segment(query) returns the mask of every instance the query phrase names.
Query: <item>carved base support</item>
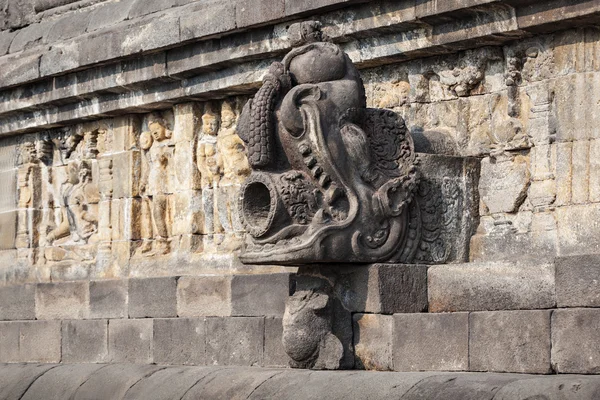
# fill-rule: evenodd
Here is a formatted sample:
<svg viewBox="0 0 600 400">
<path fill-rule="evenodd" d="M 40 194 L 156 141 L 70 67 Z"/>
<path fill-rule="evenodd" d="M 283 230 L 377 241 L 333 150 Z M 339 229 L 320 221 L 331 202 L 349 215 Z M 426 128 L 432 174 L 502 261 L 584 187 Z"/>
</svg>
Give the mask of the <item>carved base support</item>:
<svg viewBox="0 0 600 400">
<path fill-rule="evenodd" d="M 352 327 L 351 312 L 343 307 L 342 303 L 336 295 L 335 285 L 337 280 L 336 273 L 321 273 L 313 267 L 301 267 L 298 272 L 295 293 L 287 300 L 285 312 L 283 319 L 283 340 L 284 348 L 290 358 L 290 367 L 295 368 L 326 369 L 332 370 L 352 368 L 354 363 L 354 355 L 352 343 Z"/>
</svg>

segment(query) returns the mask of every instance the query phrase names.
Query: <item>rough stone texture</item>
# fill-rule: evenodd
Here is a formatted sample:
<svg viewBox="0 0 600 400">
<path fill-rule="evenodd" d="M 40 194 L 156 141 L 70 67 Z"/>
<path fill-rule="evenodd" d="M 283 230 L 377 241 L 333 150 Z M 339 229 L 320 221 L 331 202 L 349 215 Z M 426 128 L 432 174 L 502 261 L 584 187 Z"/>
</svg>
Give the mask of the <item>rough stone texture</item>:
<svg viewBox="0 0 600 400">
<path fill-rule="evenodd" d="M 129 400 L 142 399 L 155 400 L 181 398 L 199 381 L 206 377 L 213 371 L 209 368 L 175 367 L 170 368 L 158 371 L 141 380 L 129 390 L 123 398 Z"/>
<path fill-rule="evenodd" d="M 352 267 L 342 270 L 338 289 L 344 293 L 340 297 L 344 303 L 344 306 L 353 312 L 380 313 L 387 314 L 400 313 L 421 312 L 427 309 L 427 266 L 423 265 L 388 264 L 374 264 L 366 266 Z"/>
<path fill-rule="evenodd" d="M 550 321 L 551 311 L 541 310 L 526 310 L 522 311 L 509 311 L 475 312 L 469 315 L 469 370 L 476 371 L 509 372 L 544 374 L 551 372 L 550 353 L 551 346 L 550 331 Z"/>
<path fill-rule="evenodd" d="M 74 400 L 86 400 L 98 398 L 100 394 L 105 393 L 113 399 L 122 399 L 127 391 L 135 384 L 141 380 L 166 367 L 163 366 L 150 365 L 110 364 L 96 372 L 84 382 L 75 394 Z"/>
<path fill-rule="evenodd" d="M 560 257 L 556 259 L 556 294 L 558 307 L 600 307 L 600 257 L 597 255 L 586 255 L 582 256 Z"/>
<path fill-rule="evenodd" d="M 80 321 L 72 320 L 70 321 L 63 321 L 62 326 L 62 361 L 68 363 L 75 363 L 79 362 L 88 363 L 99 363 L 106 362 L 108 355 L 108 324 L 107 320 L 82 320 Z"/>
<path fill-rule="evenodd" d="M 557 373 L 574 373 L 595 374 L 600 373 L 600 347 L 597 333 L 600 328 L 600 310 L 594 309 L 562 309 L 553 311 L 552 318 L 552 364 Z"/>
<path fill-rule="evenodd" d="M 394 314 L 393 365 L 396 371 L 463 371 L 468 370 L 468 313 L 453 313 L 449 314 Z"/>
<path fill-rule="evenodd" d="M 92 375 L 97 371 L 104 367 L 103 365 L 87 364 L 73 364 L 69 365 L 61 365 L 48 371 L 38 378 L 24 394 L 22 399 L 33 400 L 41 399 L 56 400 L 72 398 L 80 386 Z"/>
<path fill-rule="evenodd" d="M 262 366 L 267 367 L 287 367 L 289 364 L 289 358 L 284 349 L 282 341 L 283 329 L 283 325 L 282 318 L 278 317 L 266 317 L 264 321 L 265 326 L 264 341 L 264 357 Z"/>
<path fill-rule="evenodd" d="M 55 363 L 61 361 L 61 321 L 28 321 L 19 323 L 20 330 L 19 347 L 19 362 L 25 362 Z"/>
<path fill-rule="evenodd" d="M 105 366 L 76 364 L 68 365 L 5 364 L 0 367 L 0 395 L 7 399 L 17 399 L 30 389 L 26 398 L 72 398 L 77 400 L 90 399 L 162 399 L 181 398 L 188 400 L 202 398 L 217 399 L 321 399 L 327 392 L 327 398 L 338 399 L 354 398 L 383 399 L 502 399 L 566 399 L 589 400 L 595 399 L 600 389 L 600 378 L 596 376 L 568 375 L 558 376 L 541 376 L 521 374 L 468 373 L 376 373 L 352 371 L 323 371 L 283 370 L 239 367 L 233 368 L 203 367 L 165 367 L 142 365 L 126 365 L 118 364 Z M 40 392 L 42 385 L 48 389 L 46 393 Z"/>
<path fill-rule="evenodd" d="M 205 352 L 206 330 L 206 321 L 203 319 L 189 319 L 180 318 L 176 319 L 154 319 L 153 350 L 154 358 L 154 362 L 158 364 L 193 365 L 204 365 L 206 362 Z"/>
<path fill-rule="evenodd" d="M 475 311 L 480 310 L 540 309 L 554 307 L 556 303 L 555 296 L 554 265 L 543 263 L 519 262 L 491 262 L 434 266 L 428 270 L 428 286 L 429 312 Z"/>
<path fill-rule="evenodd" d="M 106 281 L 93 281 L 89 283 L 90 299 L 90 318 L 126 318 L 128 315 L 128 280 L 108 280 Z"/>
<path fill-rule="evenodd" d="M 20 330 L 20 322 L 0 322 L 0 362 L 4 363 L 15 362 L 19 362 L 20 360 L 19 350 Z"/>
<path fill-rule="evenodd" d="M 392 344 L 394 328 L 394 320 L 393 316 L 370 314 L 363 314 L 357 313 L 353 315 L 353 327 L 354 331 L 353 342 L 355 350 L 355 365 L 356 369 L 376 370 L 380 371 L 393 370 Z"/>
<path fill-rule="evenodd" d="M 285 0 L 274 0 L 268 3 L 260 0 L 236 0 L 236 25 L 239 27 L 245 27 L 255 25 L 282 18 L 285 16 Z"/>
<path fill-rule="evenodd" d="M 0 287 L 0 304 L 3 304 L 0 308 L 0 320 L 24 320 L 35 319 L 35 285 L 24 285 L 20 286 L 10 286 Z"/>
<path fill-rule="evenodd" d="M 149 319 L 125 320 L 114 319 L 109 321 L 108 327 L 109 347 L 109 358 L 111 362 L 146 363 L 151 363 L 153 358 L 152 354 L 153 336 L 153 320 Z"/>
<path fill-rule="evenodd" d="M 86 318 L 89 313 L 89 287 L 88 282 L 60 282 L 58 283 L 50 283 L 38 284 L 36 288 L 36 318 L 41 319 L 79 319 Z"/>
<path fill-rule="evenodd" d="M 199 276 L 197 277 L 182 277 L 178 280 L 177 291 L 177 309 L 179 317 L 210 316 L 226 316 L 231 315 L 231 276 Z"/>
<path fill-rule="evenodd" d="M 209 1 L 190 5 L 183 10 L 180 21 L 181 41 L 213 35 L 235 29 L 236 25 L 235 6 L 234 2 L 229 2 Z M 197 24 L 200 17 L 204 23 Z"/>
<path fill-rule="evenodd" d="M 231 307 L 233 316 L 282 316 L 285 309 L 285 302 L 290 294 L 290 274 L 270 274 L 268 275 L 237 275 L 232 277 L 231 286 Z M 268 291 L 263 289 L 268 287 Z"/>
<path fill-rule="evenodd" d="M 206 365 L 230 365 L 247 366 L 260 365 L 263 359 L 264 339 L 264 318 L 256 317 L 237 317 L 225 318 L 216 317 L 212 318 L 208 318 L 206 322 L 208 334 L 206 344 Z"/>
<path fill-rule="evenodd" d="M 173 317 L 177 316 L 177 278 L 171 277 L 166 278 L 129 279 L 129 318 L 156 317 Z"/>
</svg>

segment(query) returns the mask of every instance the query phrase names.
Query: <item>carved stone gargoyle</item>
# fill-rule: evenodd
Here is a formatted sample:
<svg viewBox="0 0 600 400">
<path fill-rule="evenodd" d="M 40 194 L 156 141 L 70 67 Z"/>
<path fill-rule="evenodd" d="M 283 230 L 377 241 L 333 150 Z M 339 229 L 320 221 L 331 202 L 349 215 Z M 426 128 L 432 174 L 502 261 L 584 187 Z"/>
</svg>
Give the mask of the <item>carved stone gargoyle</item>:
<svg viewBox="0 0 600 400">
<path fill-rule="evenodd" d="M 338 46 L 325 40 L 317 22 L 304 22 L 290 26 L 290 34 L 294 47 L 282 60 L 272 64 L 257 94 L 244 107 L 238 127 L 238 134 L 245 143 L 252 172 L 241 188 L 239 205 L 240 215 L 248 233 L 240 259 L 246 263 L 272 263 L 293 265 L 323 262 L 348 262 L 409 261 L 416 244 L 411 238 L 410 205 L 419 182 L 412 140 L 401 117 L 389 110 L 366 108 L 365 90 L 358 71 L 349 58 Z"/>
</svg>

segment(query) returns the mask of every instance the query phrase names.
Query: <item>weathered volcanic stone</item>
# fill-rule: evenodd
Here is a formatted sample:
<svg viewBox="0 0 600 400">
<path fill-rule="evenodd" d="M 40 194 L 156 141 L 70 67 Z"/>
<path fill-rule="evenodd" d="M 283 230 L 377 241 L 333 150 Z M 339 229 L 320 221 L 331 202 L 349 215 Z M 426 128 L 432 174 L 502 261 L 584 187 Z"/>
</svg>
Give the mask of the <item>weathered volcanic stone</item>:
<svg viewBox="0 0 600 400">
<path fill-rule="evenodd" d="M 38 378 L 50 369 L 56 368 L 56 364 L 11 364 L 9 368 L 4 368 L 0 374 L 0 398 L 5 399 L 21 399 L 25 393 Z"/>
<path fill-rule="evenodd" d="M 32 400 L 45 399 L 50 400 L 69 399 L 73 397 L 80 386 L 96 371 L 104 367 L 103 365 L 95 364 L 64 364 L 58 366 L 47 372 L 37 379 L 26 392 L 22 399 Z"/>
<path fill-rule="evenodd" d="M 551 354 L 553 367 L 559 373 L 571 373 L 594 374 L 600 373 L 600 337 L 598 333 L 600 329 L 600 309 L 560 309 L 554 311 L 552 315 L 552 350 Z"/>
<path fill-rule="evenodd" d="M 394 314 L 393 366 L 396 371 L 466 371 L 468 367 L 468 313 L 447 313 L 442 314 Z"/>
<path fill-rule="evenodd" d="M 36 317 L 40 319 L 79 319 L 86 318 L 89 313 L 89 289 L 88 282 L 80 281 L 82 282 L 68 282 L 48 283 L 38 284 L 36 290 Z"/>
<path fill-rule="evenodd" d="M 128 304 L 128 280 L 108 280 L 106 281 L 92 281 L 89 286 L 90 294 L 90 318 L 126 318 L 128 314 L 127 304 Z"/>
<path fill-rule="evenodd" d="M 353 321 L 354 333 L 353 340 L 355 351 L 355 367 L 359 369 L 376 370 L 384 371 L 387 370 L 393 370 L 392 347 L 394 320 L 393 316 L 372 314 L 361 314 L 357 313 L 353 315 Z"/>
<path fill-rule="evenodd" d="M 178 280 L 177 289 L 177 309 L 179 317 L 212 316 L 227 316 L 231 315 L 231 276 L 188 276 L 182 277 Z"/>
<path fill-rule="evenodd" d="M 61 361 L 61 321 L 27 321 L 20 323 L 20 328 L 19 357 L 21 362 L 30 362 L 55 363 Z"/>
<path fill-rule="evenodd" d="M 174 318 L 172 319 L 154 319 L 154 327 L 153 346 L 154 362 L 160 364 L 193 365 L 202 365 L 206 363 L 205 352 L 205 319 L 194 319 Z"/>
<path fill-rule="evenodd" d="M 219 365 L 256 366 L 262 364 L 263 352 L 264 318 L 258 317 L 216 317 L 207 319 L 207 337 L 206 348 L 207 364 Z"/>
<path fill-rule="evenodd" d="M 600 307 L 600 255 L 581 255 L 583 256 L 559 257 L 556 260 L 556 285 L 557 307 Z"/>
<path fill-rule="evenodd" d="M 108 329 L 109 335 L 109 358 L 111 362 L 142 363 L 152 363 L 152 357 L 153 325 L 153 319 L 121 320 L 116 319 L 109 321 Z"/>
<path fill-rule="evenodd" d="M 96 371 L 88 380 L 83 383 L 76 393 L 74 400 L 84 400 L 97 399 L 100 393 L 105 393 L 115 399 L 122 399 L 127 391 L 135 384 L 144 378 L 165 367 L 154 365 L 109 364 L 100 370 Z"/>
<path fill-rule="evenodd" d="M 0 308 L 0 320 L 24 320 L 35 319 L 35 285 L 18 285 L 10 286 L 0 287 L 0 304 L 2 305 Z"/>
<path fill-rule="evenodd" d="M 265 317 L 264 354 L 263 366 L 268 367 L 286 367 L 289 363 L 289 358 L 284 349 L 282 341 L 283 329 L 282 318 L 278 317 Z"/>
<path fill-rule="evenodd" d="M 231 299 L 232 315 L 237 316 L 282 316 L 285 309 L 285 303 L 290 293 L 290 274 L 261 274 L 259 275 L 237 275 L 232 277 L 231 286 Z"/>
<path fill-rule="evenodd" d="M 129 318 L 159 317 L 173 317 L 177 316 L 177 297 L 176 293 L 177 287 L 177 278 L 173 277 L 167 277 L 163 278 L 129 279 Z"/>
<path fill-rule="evenodd" d="M 555 297 L 554 264 L 528 264 L 504 262 L 491 262 L 432 266 L 428 272 L 428 286 L 429 312 L 477 311 L 494 310 L 529 309 L 539 309 L 555 307 Z"/>
<path fill-rule="evenodd" d="M 550 321 L 551 311 L 543 310 L 521 310 L 519 311 L 507 311 L 475 312 L 470 314 L 469 355 L 469 370 L 476 371 L 535 373 L 551 373 L 550 356 L 551 343 L 550 338 Z"/>
<path fill-rule="evenodd" d="M 106 320 L 72 320 L 70 321 L 63 321 L 62 326 L 62 361 L 69 363 L 83 362 L 86 363 L 97 363 L 106 362 L 108 355 L 108 346 L 107 342 L 108 336 L 108 326 Z"/>
<path fill-rule="evenodd" d="M 20 328 L 21 322 L 0 322 L 0 363 L 19 362 L 19 346 Z"/>
</svg>

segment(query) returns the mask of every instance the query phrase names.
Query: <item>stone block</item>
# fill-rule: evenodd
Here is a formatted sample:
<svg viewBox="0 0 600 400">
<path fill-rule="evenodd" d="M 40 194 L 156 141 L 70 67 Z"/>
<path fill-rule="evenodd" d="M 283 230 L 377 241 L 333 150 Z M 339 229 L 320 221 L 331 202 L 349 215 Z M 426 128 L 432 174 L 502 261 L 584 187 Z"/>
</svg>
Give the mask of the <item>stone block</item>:
<svg viewBox="0 0 600 400">
<path fill-rule="evenodd" d="M 154 326 L 153 350 L 154 358 L 154 362 L 158 364 L 193 365 L 203 365 L 206 363 L 205 354 L 205 319 L 192 319 L 178 318 L 176 319 L 154 319 Z"/>
<path fill-rule="evenodd" d="M 355 352 L 355 367 L 360 369 L 384 371 L 389 370 L 393 370 L 392 347 L 394 320 L 393 316 L 388 315 L 368 314 L 363 314 L 357 313 L 353 315 L 353 328 L 354 332 L 353 341 Z"/>
<path fill-rule="evenodd" d="M 76 37 L 85 33 L 90 20 L 91 12 L 84 10 L 79 12 L 67 14 L 61 18 L 55 20 L 52 26 L 49 30 L 46 37 L 47 42 L 52 44 L 57 42 Z"/>
<path fill-rule="evenodd" d="M 428 284 L 429 312 L 438 312 L 527 309 L 540 309 L 554 307 L 556 303 L 555 298 L 554 264 L 534 263 L 490 262 L 433 266 L 428 270 Z"/>
<path fill-rule="evenodd" d="M 468 313 L 428 314 L 394 314 L 393 361 L 394 371 L 467 371 L 468 367 Z"/>
<path fill-rule="evenodd" d="M 511 372 L 542 374 L 551 372 L 550 355 L 551 342 L 550 337 L 550 322 L 551 310 L 520 310 L 518 311 L 505 311 L 475 312 L 470 314 L 469 355 L 469 370 L 476 371 Z"/>
<path fill-rule="evenodd" d="M 282 341 L 283 329 L 282 318 L 278 317 L 266 317 L 264 322 L 265 326 L 264 343 L 264 352 L 263 367 L 287 367 L 289 363 L 289 358 L 284 349 Z"/>
<path fill-rule="evenodd" d="M 108 336 L 108 325 L 106 320 L 71 320 L 62 322 L 62 361 L 68 363 L 99 363 L 106 362 L 108 355 L 108 347 L 107 342 Z"/>
<path fill-rule="evenodd" d="M 180 24 L 181 34 L 181 40 L 184 41 L 222 33 L 236 29 L 236 23 L 235 2 L 223 2 L 211 0 L 193 4 L 184 8 L 181 12 Z M 199 17 L 204 23 L 198 24 Z"/>
<path fill-rule="evenodd" d="M 107 393 L 114 399 L 122 399 L 130 388 L 139 381 L 155 372 L 164 368 L 156 365 L 109 364 L 95 373 L 86 381 L 80 387 L 75 395 L 74 400 L 85 400 L 96 399 L 99 393 Z"/>
<path fill-rule="evenodd" d="M 232 311 L 231 300 L 231 276 L 201 275 L 203 276 L 186 276 L 179 278 L 177 286 L 177 312 L 180 317 L 207 316 L 230 316 Z"/>
<path fill-rule="evenodd" d="M 561 373 L 596 374 L 600 373 L 600 338 L 598 334 L 600 327 L 600 309 L 561 309 L 553 311 L 551 324 L 552 334 L 552 347 L 551 356 L 552 364 L 556 372 Z"/>
<path fill-rule="evenodd" d="M 109 348 L 109 358 L 110 362 L 138 363 L 145 364 L 151 363 L 153 358 L 152 354 L 153 336 L 153 319 L 124 320 L 115 319 L 108 322 Z"/>
<path fill-rule="evenodd" d="M 427 309 L 427 266 L 423 265 L 388 264 L 374 264 L 366 266 L 351 267 L 342 271 L 339 287 L 345 292 L 341 297 L 345 307 L 353 312 L 366 313 L 381 313 L 385 314 L 421 312 Z"/>
<path fill-rule="evenodd" d="M 120 0 L 122 1 L 111 3 L 106 3 L 92 11 L 87 29 L 88 33 L 95 30 L 113 25 L 127 19 L 130 10 L 135 0 Z"/>
<path fill-rule="evenodd" d="M 113 165 L 112 169 L 113 185 L 113 198 L 117 199 L 125 197 L 135 197 L 139 195 L 139 172 L 141 169 L 141 158 L 140 151 L 135 150 L 133 151 L 128 151 L 112 154 Z"/>
<path fill-rule="evenodd" d="M 285 310 L 285 302 L 290 294 L 290 275 L 277 273 L 275 274 L 247 275 L 233 275 L 231 285 L 231 299 L 232 315 L 237 316 L 282 316 Z"/>
<path fill-rule="evenodd" d="M 10 366 L 10 369 L 4 366 L 2 373 L 0 376 L 0 398 L 5 399 L 21 399 L 25 393 L 39 377 L 49 370 L 56 366 L 52 364 L 16 364 Z"/>
<path fill-rule="evenodd" d="M 40 74 L 39 64 L 40 54 L 19 54 L 14 56 L 10 55 L 4 56 L 0 61 L 0 66 L 3 70 L 2 76 L 0 78 L 0 87 L 6 87 L 39 78 Z"/>
<path fill-rule="evenodd" d="M 179 17 L 166 16 L 158 19 L 153 18 L 149 18 L 128 28 L 123 31 L 123 36 L 124 42 L 121 43 L 121 55 L 129 55 L 134 53 L 152 50 L 176 44 L 179 42 Z"/>
<path fill-rule="evenodd" d="M 34 382 L 21 399 L 25 400 L 52 399 L 72 399 L 79 387 L 93 375 L 98 370 L 104 367 L 103 365 L 91 364 L 61 364 L 50 370 L 41 376 Z"/>
<path fill-rule="evenodd" d="M 600 389 L 600 383 L 597 376 L 565 375 L 554 375 L 550 376 L 528 376 L 504 386 L 498 390 L 493 398 L 495 400 L 534 399 L 594 399 L 598 397 L 598 393 Z"/>
<path fill-rule="evenodd" d="M 156 372 L 144 378 L 130 389 L 123 398 L 123 400 L 135 400 L 139 399 L 152 400 L 175 399 L 182 399 L 187 392 L 194 386 L 202 381 L 214 372 L 214 368 L 203 367 L 171 367 Z M 201 396 L 198 398 L 205 398 L 209 399 L 214 397 L 207 397 Z M 215 379 L 212 375 L 209 380 Z"/>
<path fill-rule="evenodd" d="M 555 260 L 556 272 L 556 294 L 558 307 L 600 307 L 600 255 L 590 255 L 559 257 Z"/>
<path fill-rule="evenodd" d="M 17 210 L 10 210 L 12 211 L 0 212 L 0 226 L 4 227 L 0 233 L 0 250 L 7 250 L 15 248 L 15 243 L 18 213 Z M 4 178 L 5 176 L 8 177 L 7 174 L 0 173 L 0 177 Z"/>
<path fill-rule="evenodd" d="M 36 306 L 36 315 L 37 319 L 81 319 L 86 318 L 89 314 L 89 286 L 88 282 L 60 282 L 56 283 L 42 283 L 37 285 L 35 297 Z"/>
<path fill-rule="evenodd" d="M 26 320 L 35 319 L 35 285 L 17 285 L 13 286 L 8 286 L 0 287 L 0 304 L 2 305 L 0 308 L 0 320 Z"/>
<path fill-rule="evenodd" d="M 201 192 L 200 190 L 187 190 L 182 192 L 174 193 L 172 197 L 172 235 L 199 234 L 203 232 L 204 224 L 204 217 Z M 180 165 L 178 162 L 176 165 Z"/>
<path fill-rule="evenodd" d="M 177 317 L 177 278 L 173 277 L 166 277 L 162 278 L 129 279 L 129 314 L 130 318 L 158 317 Z"/>
<path fill-rule="evenodd" d="M 558 253 L 562 256 L 585 254 L 600 253 L 600 232 L 595 222 L 600 220 L 600 204 L 588 204 L 582 205 L 562 207 L 556 208 L 555 215 L 557 222 L 558 236 Z"/>
<path fill-rule="evenodd" d="M 2 56 L 8 53 L 10 45 L 14 38 L 17 34 L 17 32 L 3 31 L 1 32 L 0 33 L 0 56 Z"/>
<path fill-rule="evenodd" d="M 326 11 L 322 9 L 331 9 L 337 7 L 342 7 L 361 2 L 368 2 L 368 0 L 309 0 L 301 1 L 287 0 L 285 3 L 285 15 L 288 16 L 309 12 L 313 13 L 318 10 Z"/>
<path fill-rule="evenodd" d="M 9 53 L 15 53 L 35 47 L 44 43 L 46 43 L 45 38 L 47 35 L 53 24 L 50 22 L 43 22 L 30 25 L 25 28 L 20 30 L 14 38 L 10 46 Z"/>
<path fill-rule="evenodd" d="M 105 281 L 91 281 L 89 285 L 90 297 L 90 318 L 127 318 L 128 314 L 128 280 L 107 280 Z"/>
<path fill-rule="evenodd" d="M 275 0 L 267 2 L 260 0 L 236 0 L 236 24 L 238 28 L 261 24 L 271 21 L 280 19 L 285 16 L 285 4 L 284 0 Z"/>
<path fill-rule="evenodd" d="M 208 365 L 226 365 L 249 366 L 257 366 L 261 365 L 263 359 L 264 337 L 264 318 L 260 317 L 216 317 L 207 319 L 207 330 L 206 357 Z"/>
<path fill-rule="evenodd" d="M 19 354 L 20 322 L 0 322 L 0 363 L 14 363 L 20 361 Z"/>
<path fill-rule="evenodd" d="M 57 363 L 61 361 L 61 321 L 27 321 L 20 323 L 19 357 L 21 362 Z"/>
</svg>

